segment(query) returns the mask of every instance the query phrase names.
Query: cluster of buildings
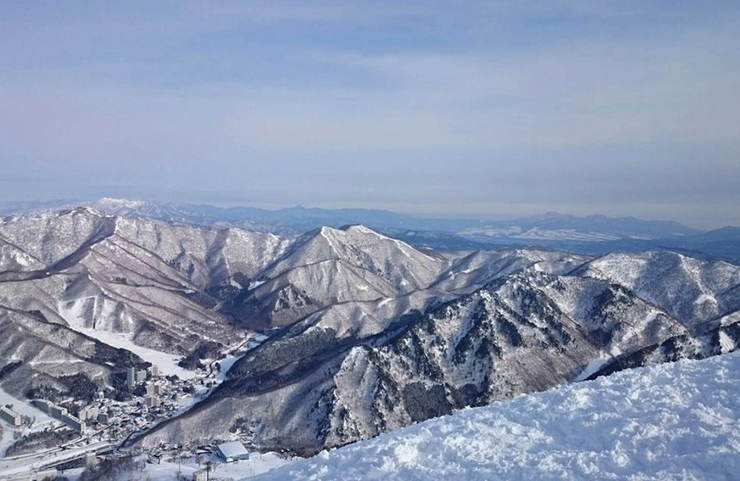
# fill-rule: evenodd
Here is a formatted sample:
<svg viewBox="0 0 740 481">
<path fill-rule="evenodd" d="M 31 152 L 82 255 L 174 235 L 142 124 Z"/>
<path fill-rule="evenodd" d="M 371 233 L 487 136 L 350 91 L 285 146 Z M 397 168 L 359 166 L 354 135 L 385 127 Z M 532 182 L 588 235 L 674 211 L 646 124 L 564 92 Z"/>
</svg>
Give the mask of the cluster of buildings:
<svg viewBox="0 0 740 481">
<path fill-rule="evenodd" d="M 132 391 L 137 385 L 146 381 L 148 373 L 146 369 L 142 370 L 137 370 L 134 365 L 127 368 L 127 387 Z M 151 369 L 152 373 L 152 377 L 156 377 L 157 373 L 156 372 L 157 370 L 156 366 L 152 366 Z"/>
<path fill-rule="evenodd" d="M 140 395 L 135 395 L 131 400 L 116 401 L 114 396 L 105 392 L 98 392 L 98 399 L 88 406 L 79 408 L 79 416 L 82 421 L 91 424 L 97 422 L 96 430 L 102 435 L 101 427 L 110 439 L 118 439 L 125 436 L 132 431 L 137 431 L 143 429 L 159 419 L 173 416 L 180 407 L 179 402 L 180 396 L 184 396 L 195 391 L 195 385 L 198 379 L 190 379 L 166 378 L 159 375 L 159 371 L 155 365 L 146 370 L 138 370 L 133 366 L 126 368 L 126 382 L 131 391 L 138 387 Z"/>
<path fill-rule="evenodd" d="M 215 374 L 202 369 L 196 370 L 196 375 L 191 378 L 181 379 L 176 376 L 160 376 L 157 367 L 153 366 L 147 370 L 137 369 L 134 365 L 126 368 L 126 386 L 131 393 L 136 392 L 133 397 L 119 397 L 113 388 L 107 387 L 97 393 L 96 398 L 91 402 L 71 398 L 52 401 L 41 399 L 31 400 L 31 404 L 55 420 L 69 427 L 82 435 L 81 442 L 87 442 L 109 440 L 119 440 L 133 433 L 147 429 L 161 420 L 171 417 L 194 401 L 189 397 L 200 395 L 214 384 Z M 242 443 L 225 443 L 214 450 L 208 450 L 212 454 L 218 455 L 225 463 L 248 458 L 248 453 Z M 27 419 L 14 411 L 11 406 L 0 406 L 0 418 L 16 427 L 21 426 Z M 208 479 L 209 472 L 200 472 L 193 479 Z M 40 473 L 50 478 L 51 471 Z M 44 479 L 31 476 L 28 480 Z"/>
<path fill-rule="evenodd" d="M 85 421 L 88 419 L 88 413 L 87 409 L 80 411 L 81 415 L 84 413 L 85 419 L 75 416 L 68 412 L 68 409 L 62 406 L 59 406 L 50 401 L 42 399 L 35 399 L 31 401 L 33 405 L 51 417 L 60 421 L 72 429 L 80 433 L 84 433 L 86 429 Z M 95 408 L 95 415 L 97 418 L 97 408 Z"/>
<path fill-rule="evenodd" d="M 139 428 L 145 425 L 147 421 L 142 415 L 148 415 L 152 410 L 160 407 L 165 398 L 164 378 L 157 381 L 148 382 L 146 386 L 146 394 L 143 399 L 126 402 L 118 402 L 106 397 L 103 391 L 98 392 L 97 400 L 93 403 L 85 406 L 71 400 L 58 405 L 50 401 L 42 399 L 33 399 L 32 404 L 51 417 L 60 421 L 71 428 L 80 433 L 85 433 L 87 425 L 95 424 L 110 425 L 114 432 L 119 426 L 125 428 L 130 427 Z M 148 370 L 136 370 L 134 366 L 127 368 L 127 383 L 130 389 L 142 383 L 146 382 L 150 374 L 153 378 L 159 375 L 156 365 Z M 14 422 L 15 418 L 8 413 L 9 422 Z M 71 415 L 70 410 L 77 412 L 77 416 Z"/>
<path fill-rule="evenodd" d="M 176 376 L 167 377 L 159 375 L 158 367 L 152 366 L 147 371 L 131 366 L 126 369 L 126 386 L 130 392 L 137 392 L 133 397 L 118 398 L 115 391 L 109 387 L 99 391 L 92 403 L 72 398 L 54 401 L 42 399 L 34 399 L 30 403 L 52 418 L 80 433 L 87 442 L 98 440 L 119 440 L 133 433 L 147 429 L 159 421 L 173 416 L 179 411 L 191 403 L 190 396 L 197 396 L 216 383 L 208 377 L 215 377 L 214 373 L 203 370 L 196 370 L 196 374 L 193 378 L 181 379 Z M 221 445 L 211 454 L 217 454 L 225 463 L 248 458 L 248 453 L 242 444 L 237 442 Z M 21 426 L 25 420 L 9 406 L 2 406 L 0 410 L 0 418 L 15 426 Z M 198 480 L 205 474 L 199 473 Z"/>
<path fill-rule="evenodd" d="M 133 366 L 129 366 L 127 369 L 127 386 L 131 391 L 137 386 L 147 381 L 149 377 L 154 378 L 158 377 L 158 367 L 153 365 L 147 370 L 138 370 Z M 160 397 L 162 393 L 162 385 L 155 383 L 148 383 L 146 386 L 146 394 L 144 398 L 144 405 L 149 409 L 158 407 L 160 404 Z"/>
<path fill-rule="evenodd" d="M 160 404 L 160 399 L 163 393 L 161 384 L 148 383 L 146 387 L 146 395 L 144 398 L 144 403 L 146 407 L 150 409 L 158 407 Z"/>
<path fill-rule="evenodd" d="M 10 406 L 2 406 L 0 409 L 0 419 L 4 420 L 14 427 L 19 427 L 23 424 L 22 416 L 18 413 L 13 410 Z"/>
</svg>

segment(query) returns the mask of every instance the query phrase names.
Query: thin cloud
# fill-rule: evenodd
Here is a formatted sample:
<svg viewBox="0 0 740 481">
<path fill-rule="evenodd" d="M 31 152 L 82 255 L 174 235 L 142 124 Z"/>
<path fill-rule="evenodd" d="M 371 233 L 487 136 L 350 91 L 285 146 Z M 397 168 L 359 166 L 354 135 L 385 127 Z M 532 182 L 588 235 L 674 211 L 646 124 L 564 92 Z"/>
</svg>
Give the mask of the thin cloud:
<svg viewBox="0 0 740 481">
<path fill-rule="evenodd" d="M 212 199 L 237 198 L 271 204 L 380 205 L 426 212 L 504 214 L 506 204 L 521 214 L 567 206 L 571 212 L 652 215 L 653 211 L 691 219 L 716 207 L 712 224 L 740 222 L 737 214 L 722 207 L 740 203 L 735 186 L 740 179 L 740 97 L 735 86 L 740 75 L 740 15 L 729 3 L 710 11 L 693 2 L 674 8 L 650 2 L 516 2 L 415 3 L 399 9 L 383 3 L 322 2 L 285 3 L 137 3 L 86 12 L 73 2 L 61 8 L 13 6 L 0 24 L 0 59 L 8 67 L 0 75 L 0 168 L 7 176 L 46 175 L 49 181 L 6 183 L 5 199 L 24 195 L 72 197 L 119 195 Z"/>
</svg>

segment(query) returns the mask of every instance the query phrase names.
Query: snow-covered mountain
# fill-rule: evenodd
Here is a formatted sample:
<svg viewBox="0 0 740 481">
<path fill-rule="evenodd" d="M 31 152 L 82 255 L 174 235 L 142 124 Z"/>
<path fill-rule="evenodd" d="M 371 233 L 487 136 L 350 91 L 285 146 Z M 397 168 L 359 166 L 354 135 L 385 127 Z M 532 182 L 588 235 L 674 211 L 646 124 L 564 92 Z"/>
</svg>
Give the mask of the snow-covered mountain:
<svg viewBox="0 0 740 481">
<path fill-rule="evenodd" d="M 69 379 L 78 374 L 84 374 L 94 382 L 104 385 L 108 383 L 112 373 L 121 371 L 131 364 L 139 364 L 143 362 L 141 358 L 127 350 L 114 347 L 59 323 L 49 321 L 38 311 L 25 311 L 0 306 L 0 380 L 4 389 L 22 399 L 29 389 L 42 387 L 63 392 L 70 390 Z"/>
<path fill-rule="evenodd" d="M 225 291 L 247 288 L 249 278 L 280 250 L 286 241 L 272 235 L 228 229 L 218 231 L 146 220 L 107 216 L 85 207 L 50 213 L 42 213 L 3 219 L 0 225 L 0 313 L 8 335 L 0 350 L 0 366 L 15 365 L 20 367 L 7 372 L 2 381 L 16 395 L 41 385 L 61 388 L 59 377 L 85 371 L 103 386 L 107 381 L 112 368 L 122 370 L 128 359 L 141 359 L 132 353 L 161 353 L 176 357 L 186 355 L 204 341 L 226 346 L 243 339 L 245 330 L 234 318 L 219 309 L 219 296 Z M 127 354 L 118 353 L 120 360 L 110 367 L 96 352 L 117 351 L 124 347 Z M 70 368 L 54 364 L 65 360 L 78 367 Z M 77 345 L 88 346 L 81 351 L 72 348 Z M 88 362 L 101 365 L 85 367 Z"/>
<path fill-rule="evenodd" d="M 110 332 L 129 337 L 136 344 L 175 353 L 186 352 L 203 339 L 226 343 L 235 338 L 239 329 L 232 318 L 218 311 L 217 293 L 221 289 L 246 287 L 249 278 L 262 268 L 267 259 L 274 257 L 284 241 L 272 235 L 226 229 L 217 231 L 193 227 L 102 215 L 88 208 L 7 219 L 0 226 L 0 238 L 13 249 L 0 268 L 0 305 L 26 311 L 37 310 L 51 321 L 77 328 Z"/>
<path fill-rule="evenodd" d="M 344 225 L 360 223 L 395 236 L 403 235 L 406 240 L 421 245 L 434 237 L 437 242 L 448 246 L 510 243 L 550 246 L 599 243 L 624 240 L 677 240 L 695 236 L 700 232 L 673 221 L 648 221 L 631 217 L 615 218 L 599 215 L 581 217 L 552 212 L 541 215 L 503 221 L 490 221 L 475 219 L 424 218 L 381 210 L 355 209 L 328 209 L 296 207 L 271 210 L 248 207 L 217 207 L 208 205 L 107 198 L 83 202 L 64 201 L 31 203 L 0 203 L 0 213 L 13 214 L 68 208 L 84 205 L 109 215 L 156 219 L 168 222 L 181 222 L 207 226 L 229 226 L 295 235 L 324 226 L 337 228 Z"/>
<path fill-rule="evenodd" d="M 684 479 L 726 481 L 737 479 L 737 458 L 740 451 L 740 432 L 737 428 L 740 410 L 737 388 L 740 382 L 740 355 L 733 354 L 700 361 L 689 361 L 635 370 L 483 407 L 464 410 L 335 450 L 325 451 L 310 459 L 295 462 L 252 479 L 261 481 L 294 480 L 429 480 L 465 479 L 470 481 L 523 480 L 671 480 Z"/>
<path fill-rule="evenodd" d="M 397 297 L 428 288 L 450 263 L 446 258 L 423 253 L 402 242 L 384 236 L 362 226 L 348 226 L 341 229 L 322 227 L 297 238 L 257 276 L 252 289 L 243 296 L 235 300 L 233 307 L 241 315 L 263 320 L 266 325 L 275 326 L 288 325 L 305 316 L 334 304 L 356 301 L 370 301 Z"/>
<path fill-rule="evenodd" d="M 604 279 L 623 286 L 649 302 L 660 306 L 679 319 L 692 329 L 708 321 L 719 318 L 740 309 L 740 271 L 737 266 L 722 261 L 706 262 L 668 251 L 651 251 L 637 254 L 613 253 L 587 263 L 575 273 L 579 275 Z"/>
<path fill-rule="evenodd" d="M 207 404 L 150 436 L 145 442 L 155 444 L 172 436 L 198 436 L 206 426 L 229 432 L 249 432 L 259 425 L 259 444 L 268 447 L 290 446 L 294 450 L 311 453 L 323 447 L 345 444 L 471 405 L 482 405 L 524 393 L 539 391 L 591 374 L 588 370 L 623 352 L 630 352 L 688 332 L 680 322 L 621 287 L 597 279 L 561 276 L 528 269 L 490 281 L 486 286 L 435 306 L 408 312 L 383 325 L 359 311 L 342 310 L 344 323 L 338 323 L 338 314 L 332 309 L 306 318 L 281 336 L 269 341 L 234 365 L 230 373 L 231 379 L 218 389 Z M 363 331 L 351 324 L 371 322 L 375 330 Z"/>
<path fill-rule="evenodd" d="M 740 263 L 740 227 L 726 227 L 705 233 L 671 221 L 640 220 L 632 217 L 618 218 L 595 215 L 583 217 L 553 213 L 503 221 L 492 221 L 477 219 L 426 218 L 380 210 L 356 209 L 328 209 L 296 207 L 272 210 L 249 207 L 217 207 L 208 205 L 106 198 L 83 202 L 66 200 L 43 202 L 0 202 L 0 214 L 16 215 L 74 208 L 82 204 L 104 214 L 144 219 L 153 219 L 170 223 L 183 223 L 210 228 L 234 227 L 254 231 L 267 232 L 283 236 L 293 236 L 325 226 L 336 228 L 352 224 L 362 224 L 418 248 L 441 250 L 476 250 L 488 248 L 541 247 L 593 255 L 601 255 L 615 251 L 641 252 L 648 250 L 672 250 L 707 259 L 721 259 L 736 263 Z"/>
<path fill-rule="evenodd" d="M 271 336 L 232 365 L 226 380 L 190 411 L 131 441 L 145 447 L 174 442 L 188 444 L 241 436 L 267 449 L 287 449 L 306 454 L 367 438 L 467 406 L 476 406 L 633 366 L 685 357 L 697 358 L 735 350 L 740 319 L 740 267 L 724 262 L 706 261 L 671 252 L 616 253 L 596 258 L 550 250 L 526 248 L 469 251 L 422 250 L 363 226 L 322 227 L 294 236 L 145 218 L 140 204 L 107 200 L 105 208 L 121 215 L 104 214 L 88 206 L 7 217 L 0 220 L 0 322 L 11 335 L 0 344 L 0 384 L 16 395 L 45 385 L 63 390 L 65 377 L 77 369 L 102 386 L 126 364 L 159 359 L 172 368 L 180 357 L 201 352 L 204 343 L 221 352 L 240 343 L 255 329 Z M 79 367 L 59 368 L 59 359 Z"/>
<path fill-rule="evenodd" d="M 448 291 L 470 288 L 495 275 L 497 267 L 486 266 L 483 252 L 471 272 L 484 269 L 473 276 L 461 275 L 453 281 L 454 268 L 470 255 L 425 253 L 359 225 L 341 229 L 321 228 L 298 237 L 284 237 L 232 228 L 217 229 L 102 214 L 87 206 L 78 208 L 8 217 L 0 220 L 0 307 L 18 315 L 5 316 L 6 322 L 21 330 L 21 320 L 38 318 L 115 347 L 125 347 L 140 353 L 147 349 L 183 356 L 207 340 L 225 346 L 243 339 L 245 329 L 290 325 L 308 315 L 321 311 L 323 322 L 329 325 L 344 309 L 363 309 L 376 319 L 376 327 L 360 327 L 378 333 L 391 320 L 412 307 L 422 308 Z M 32 357 L 10 344 L 0 357 L 5 364 L 29 361 Z M 20 370 L 15 373 L 21 384 L 37 382 Z M 117 206 L 125 210 L 139 205 L 123 203 Z"/>
<path fill-rule="evenodd" d="M 732 335 L 739 319 L 737 308 L 729 302 L 721 312 L 724 326 L 722 348 L 704 340 L 721 338 L 707 334 L 719 321 L 711 316 L 697 318 L 693 310 L 677 309 L 675 296 L 653 296 L 622 276 L 624 270 L 654 254 L 628 255 L 618 263 L 608 265 L 603 258 L 591 261 L 544 253 L 508 251 L 504 258 L 477 253 L 455 258 L 433 287 L 446 286 L 446 296 L 414 293 L 387 300 L 337 304 L 309 315 L 235 364 L 230 379 L 199 409 L 154 433 L 145 443 L 156 443 L 174 436 L 198 438 L 204 427 L 217 425 L 220 431 L 253 434 L 262 446 L 285 447 L 309 453 L 323 447 L 341 445 L 461 408 L 540 390 L 593 375 L 624 356 L 638 356 L 631 366 L 684 357 L 701 357 L 733 350 L 738 340 Z M 723 299 L 731 298 L 740 267 L 664 254 L 653 259 L 667 271 L 672 271 L 677 258 L 690 267 L 691 276 L 665 276 L 668 287 L 655 278 L 653 289 L 682 289 L 679 284 L 700 278 Z M 660 359 L 638 353 L 681 340 L 690 345 L 710 345 L 699 352 L 688 349 Z M 484 284 L 444 285 L 462 272 Z M 481 268 L 489 275 L 470 275 Z"/>
</svg>

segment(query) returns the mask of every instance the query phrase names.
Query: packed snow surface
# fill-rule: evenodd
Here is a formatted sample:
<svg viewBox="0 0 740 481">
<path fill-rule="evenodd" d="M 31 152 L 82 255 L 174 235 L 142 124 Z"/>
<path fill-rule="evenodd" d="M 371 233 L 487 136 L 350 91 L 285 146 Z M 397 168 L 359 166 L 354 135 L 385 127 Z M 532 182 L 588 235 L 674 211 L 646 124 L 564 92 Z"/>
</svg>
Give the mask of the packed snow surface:
<svg viewBox="0 0 740 481">
<path fill-rule="evenodd" d="M 118 348 L 126 349 L 158 367 L 159 371 L 162 375 L 176 375 L 182 379 L 190 379 L 194 377 L 195 373 L 180 367 L 178 363 L 181 357 L 135 344 L 127 335 L 103 330 L 85 327 L 84 318 L 80 309 L 82 302 L 59 303 L 58 310 L 60 314 L 69 324 L 75 330 L 109 345 Z"/>
<path fill-rule="evenodd" d="M 617 480 L 735 480 L 740 478 L 740 352 L 698 361 L 684 361 L 627 371 L 593 381 L 574 384 L 551 391 L 526 396 L 480 408 L 466 409 L 445 417 L 434 419 L 288 465 L 252 479 L 268 480 L 404 480 Z"/>
</svg>

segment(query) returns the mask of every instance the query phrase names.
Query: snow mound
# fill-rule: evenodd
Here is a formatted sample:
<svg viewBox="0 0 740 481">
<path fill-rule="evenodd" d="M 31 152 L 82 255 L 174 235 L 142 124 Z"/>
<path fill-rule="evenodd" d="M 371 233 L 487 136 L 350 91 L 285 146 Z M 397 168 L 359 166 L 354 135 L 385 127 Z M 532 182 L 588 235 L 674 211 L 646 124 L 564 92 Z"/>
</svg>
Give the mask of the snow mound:
<svg viewBox="0 0 740 481">
<path fill-rule="evenodd" d="M 468 481 L 485 480 L 726 480 L 737 479 L 740 465 L 740 352 L 698 361 L 684 361 L 628 371 L 602 378 L 479 408 L 462 410 L 452 415 L 428 421 L 288 465 L 252 479 L 268 480 L 431 480 L 464 479 Z"/>
</svg>

